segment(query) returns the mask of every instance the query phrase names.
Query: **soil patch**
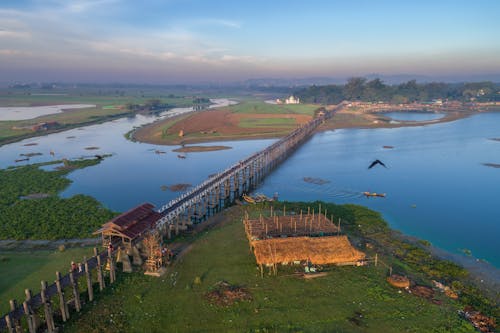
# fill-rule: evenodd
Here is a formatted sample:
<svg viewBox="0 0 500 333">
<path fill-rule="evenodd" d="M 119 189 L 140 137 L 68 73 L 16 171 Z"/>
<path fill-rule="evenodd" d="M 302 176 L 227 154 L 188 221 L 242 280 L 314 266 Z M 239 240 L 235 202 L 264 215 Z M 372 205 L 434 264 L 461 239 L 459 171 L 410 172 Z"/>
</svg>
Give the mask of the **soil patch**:
<svg viewBox="0 0 500 333">
<path fill-rule="evenodd" d="M 182 183 L 178 183 L 180 184 L 176 184 L 168 186 L 168 189 L 171 191 L 176 191 L 174 192 L 180 191 L 184 191 L 193 186 L 190 184 Z"/>
<path fill-rule="evenodd" d="M 201 152 L 214 151 L 232 149 L 232 147 L 226 146 L 187 146 L 172 150 L 175 152 Z"/>
<path fill-rule="evenodd" d="M 225 281 L 221 281 L 216 283 L 212 291 L 205 294 L 205 298 L 212 304 L 219 306 L 229 306 L 239 301 L 251 301 L 252 297 L 249 291 L 245 288 L 240 286 L 232 285 Z"/>
<path fill-rule="evenodd" d="M 327 183 L 330 183 L 330 181 L 319 178 L 305 177 L 303 179 L 305 182 L 314 184 L 319 185 L 323 185 Z"/>
</svg>

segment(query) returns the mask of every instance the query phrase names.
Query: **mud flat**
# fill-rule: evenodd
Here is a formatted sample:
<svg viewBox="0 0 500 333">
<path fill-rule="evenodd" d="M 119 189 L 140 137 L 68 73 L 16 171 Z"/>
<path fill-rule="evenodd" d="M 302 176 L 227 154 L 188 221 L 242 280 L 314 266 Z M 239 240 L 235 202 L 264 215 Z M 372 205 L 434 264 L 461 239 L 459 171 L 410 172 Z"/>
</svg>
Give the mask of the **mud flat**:
<svg viewBox="0 0 500 333">
<path fill-rule="evenodd" d="M 232 149 L 232 147 L 226 146 L 185 146 L 180 148 L 172 150 L 175 152 L 185 152 L 183 153 L 190 152 L 203 152 L 214 151 Z"/>
</svg>

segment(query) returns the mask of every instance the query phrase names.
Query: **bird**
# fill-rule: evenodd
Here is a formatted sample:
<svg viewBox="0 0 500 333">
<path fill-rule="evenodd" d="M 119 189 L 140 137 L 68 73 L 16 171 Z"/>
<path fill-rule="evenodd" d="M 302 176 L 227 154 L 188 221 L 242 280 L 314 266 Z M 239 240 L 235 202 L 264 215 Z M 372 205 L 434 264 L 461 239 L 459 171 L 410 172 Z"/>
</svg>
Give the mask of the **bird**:
<svg viewBox="0 0 500 333">
<path fill-rule="evenodd" d="M 368 169 L 370 169 L 376 165 L 377 164 L 379 164 L 386 168 L 387 168 L 385 164 L 384 163 L 377 159 L 375 160 L 369 165 Z"/>
</svg>

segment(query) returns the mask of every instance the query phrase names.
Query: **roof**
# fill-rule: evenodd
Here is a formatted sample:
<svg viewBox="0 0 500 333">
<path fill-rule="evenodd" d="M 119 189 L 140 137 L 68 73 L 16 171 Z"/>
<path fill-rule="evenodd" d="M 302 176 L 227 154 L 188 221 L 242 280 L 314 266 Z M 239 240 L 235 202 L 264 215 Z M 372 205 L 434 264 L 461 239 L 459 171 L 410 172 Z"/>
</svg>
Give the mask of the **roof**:
<svg viewBox="0 0 500 333">
<path fill-rule="evenodd" d="M 365 254 L 352 246 L 346 235 L 340 236 L 318 237 L 298 237 L 276 238 L 251 242 L 254 248 L 254 253 L 258 264 L 271 264 L 296 261 L 305 261 L 308 259 L 314 264 L 335 264 L 355 262 L 365 258 Z"/>
<path fill-rule="evenodd" d="M 161 214 L 154 210 L 154 205 L 148 203 L 144 203 L 126 212 L 119 215 L 106 223 L 98 230 L 93 234 L 115 235 L 131 239 L 131 240 L 141 236 L 146 231 L 150 230 L 155 226 L 157 221 L 161 218 Z"/>
</svg>

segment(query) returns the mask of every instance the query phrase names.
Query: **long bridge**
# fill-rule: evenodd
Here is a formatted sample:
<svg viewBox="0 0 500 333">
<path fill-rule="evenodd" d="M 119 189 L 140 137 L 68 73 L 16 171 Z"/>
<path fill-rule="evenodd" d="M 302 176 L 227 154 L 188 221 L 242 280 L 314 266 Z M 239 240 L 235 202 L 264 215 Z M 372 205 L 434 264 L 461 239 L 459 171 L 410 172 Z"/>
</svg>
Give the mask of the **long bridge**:
<svg viewBox="0 0 500 333">
<path fill-rule="evenodd" d="M 144 205 L 139 207 L 138 213 L 140 218 L 146 217 L 141 231 L 134 235 L 131 246 L 141 241 L 149 231 L 159 231 L 161 235 L 171 238 L 173 233 L 177 234 L 192 224 L 201 222 L 236 202 L 243 194 L 252 190 L 275 168 L 289 156 L 327 119 L 332 117 L 334 113 L 343 107 L 344 102 L 332 109 L 319 112 L 314 118 L 266 148 L 238 162 L 219 173 L 211 176 L 199 185 L 161 207 L 158 211 L 144 214 L 141 210 Z M 50 285 L 42 281 L 42 288 L 40 293 L 33 296 L 30 290 L 26 289 L 26 300 L 19 306 L 14 299 L 9 302 L 11 310 L 0 318 L 0 331 L 23 332 L 21 321 L 24 317 L 29 332 L 36 332 L 40 324 L 38 313 L 42 312 L 45 319 L 45 327 L 48 332 L 56 332 L 53 304 L 58 304 L 59 310 L 56 316 L 65 322 L 70 316 L 69 303 L 78 313 L 81 308 L 81 295 L 78 288 L 78 281 L 79 277 L 85 277 L 89 302 L 94 299 L 93 280 L 97 278 L 99 290 L 103 290 L 106 286 L 103 269 L 104 263 L 108 262 L 109 270 L 109 283 L 114 283 L 116 276 L 113 255 L 121 245 L 118 236 L 110 240 L 114 246 L 100 253 L 95 247 L 93 257 L 84 261 L 77 270 L 72 270 L 64 276 L 56 271 L 56 282 Z M 65 294 L 65 289 L 70 291 L 70 300 Z M 50 300 L 57 295 L 57 302 Z"/>
</svg>

